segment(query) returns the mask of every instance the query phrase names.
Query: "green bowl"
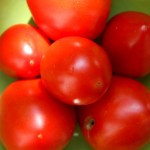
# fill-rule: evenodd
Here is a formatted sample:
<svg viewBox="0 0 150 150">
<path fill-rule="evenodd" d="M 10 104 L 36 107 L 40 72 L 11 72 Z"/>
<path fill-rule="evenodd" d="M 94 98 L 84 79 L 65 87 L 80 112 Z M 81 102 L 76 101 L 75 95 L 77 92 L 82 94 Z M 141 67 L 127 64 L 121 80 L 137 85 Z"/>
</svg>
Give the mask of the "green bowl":
<svg viewBox="0 0 150 150">
<path fill-rule="evenodd" d="M 14 24 L 21 23 L 31 23 L 31 15 L 25 0 L 1 0 L 0 3 L 0 34 L 9 27 Z M 150 14 L 150 0 L 113 0 L 111 11 L 109 18 L 110 18 L 114 15 L 120 12 L 128 10 L 134 10 L 144 12 Z M 78 126 L 77 126 L 76 130 L 72 139 L 68 145 L 65 150 L 92 150 L 88 144 L 87 144 L 82 135 Z M 14 79 L 9 77 L 2 72 L 0 70 L 0 95 L 6 87 L 12 82 L 16 80 Z M 150 75 L 140 79 L 137 79 L 144 84 L 149 88 L 150 88 Z M 150 150 L 150 144 L 146 144 L 142 149 L 143 150 Z M 0 150 L 5 150 L 1 143 L 0 145 Z"/>
</svg>

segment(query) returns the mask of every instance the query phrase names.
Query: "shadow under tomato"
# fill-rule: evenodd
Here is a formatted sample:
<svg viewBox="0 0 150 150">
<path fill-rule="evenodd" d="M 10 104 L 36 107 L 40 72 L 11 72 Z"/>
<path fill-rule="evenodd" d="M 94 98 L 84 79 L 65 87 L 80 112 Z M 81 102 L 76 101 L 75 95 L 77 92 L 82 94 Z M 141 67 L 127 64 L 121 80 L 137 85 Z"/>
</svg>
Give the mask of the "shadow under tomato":
<svg viewBox="0 0 150 150">
<path fill-rule="evenodd" d="M 150 89 L 150 74 L 146 76 L 141 78 L 139 78 L 137 79 L 141 82 Z M 149 147 L 149 149 L 150 149 L 150 148 Z"/>
<path fill-rule="evenodd" d="M 77 125 L 76 129 L 73 136 L 71 140 L 67 146 L 64 150 L 93 150 L 85 140 L 80 130 L 79 125 Z"/>
<path fill-rule="evenodd" d="M 5 149 L 1 142 L 0 143 L 0 150 L 5 150 Z"/>
<path fill-rule="evenodd" d="M 36 26 L 36 24 L 33 19 L 32 17 L 31 17 L 28 22 L 28 24 L 35 26 Z"/>
</svg>

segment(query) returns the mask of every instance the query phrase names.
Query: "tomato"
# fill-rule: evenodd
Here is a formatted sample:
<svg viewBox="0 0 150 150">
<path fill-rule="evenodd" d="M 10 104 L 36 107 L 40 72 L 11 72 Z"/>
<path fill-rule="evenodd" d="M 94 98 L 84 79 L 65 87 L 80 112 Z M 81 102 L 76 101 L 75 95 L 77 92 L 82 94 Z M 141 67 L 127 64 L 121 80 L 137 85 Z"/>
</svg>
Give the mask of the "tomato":
<svg viewBox="0 0 150 150">
<path fill-rule="evenodd" d="M 50 44 L 49 40 L 43 34 L 39 29 L 33 26 L 26 24 L 16 24 L 18 25 L 14 25 L 9 28 L 1 35 L 0 40 L 0 67 L 3 72 L 10 76 L 20 78 L 32 78 L 40 75 L 40 62 L 42 57 L 47 50 Z"/>
<path fill-rule="evenodd" d="M 94 39 L 99 36 L 99 35 L 102 31 L 103 30 L 110 11 L 111 3 L 112 0 L 60 0 L 27 0 L 28 5 L 31 12 L 34 20 L 38 27 L 50 38 L 54 40 L 67 36 L 80 36 L 92 39 Z"/>
<path fill-rule="evenodd" d="M 69 141 L 72 136 L 75 129 L 76 123 L 76 116 L 75 109 L 72 107 L 58 101 L 48 94 L 40 80 L 42 79 L 32 79 L 30 80 L 19 80 L 14 82 L 7 87 L 4 91 L 1 98 L 0 117 L 0 130 L 1 140 L 7 150 L 62 150 L 66 145 Z"/>
<path fill-rule="evenodd" d="M 49 48 L 47 52 L 44 56 L 41 62 L 41 78 L 43 83 L 49 92 L 54 95 L 58 99 L 68 104 L 77 105 L 84 105 L 92 103 L 98 100 L 107 90 L 109 86 L 111 79 L 112 74 L 111 65 L 109 60 L 105 52 L 99 45 L 92 41 L 81 37 L 65 37 L 54 42 Z"/>
<path fill-rule="evenodd" d="M 141 12 L 129 11 L 125 12 L 123 12 L 113 17 L 108 23 L 103 34 L 102 39 L 102 46 L 106 51 L 111 61 L 114 73 L 131 77 L 142 77 L 150 73 L 150 20 L 150 16 Z"/>
<path fill-rule="evenodd" d="M 113 76 L 111 84 L 107 92 L 100 100 L 93 104 L 85 106 L 81 106 L 77 109 L 79 124 L 81 128 L 83 134 L 86 139 L 95 150 L 138 150 L 145 144 L 149 142 L 150 138 L 150 93 L 148 89 L 141 83 L 135 80 L 125 77 Z"/>
</svg>

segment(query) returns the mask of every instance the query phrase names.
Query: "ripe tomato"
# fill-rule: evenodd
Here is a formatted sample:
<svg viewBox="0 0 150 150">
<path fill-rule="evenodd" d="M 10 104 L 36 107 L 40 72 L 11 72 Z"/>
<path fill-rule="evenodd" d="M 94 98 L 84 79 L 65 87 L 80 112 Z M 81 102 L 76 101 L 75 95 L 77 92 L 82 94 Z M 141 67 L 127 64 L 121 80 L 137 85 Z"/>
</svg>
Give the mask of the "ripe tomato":
<svg viewBox="0 0 150 150">
<path fill-rule="evenodd" d="M 58 101 L 49 95 L 43 86 L 40 79 L 34 79 L 30 80 L 22 80 L 16 81 L 9 85 L 4 91 L 1 98 L 0 117 L 0 132 L 1 140 L 7 150 L 62 150 L 66 145 L 69 141 L 72 136 L 75 129 L 76 123 L 76 116 L 74 108 Z"/>
<path fill-rule="evenodd" d="M 66 103 L 76 105 L 84 105 L 92 103 L 98 100 L 108 89 L 112 74 L 111 69 L 111 65 L 107 56 L 104 50 L 97 44 L 90 40 L 80 37 L 65 37 L 54 42 L 49 48 L 47 52 L 44 56 L 41 62 L 41 77 L 43 82 L 45 86 L 49 91 L 49 92 L 55 96 L 60 100 Z"/>
<path fill-rule="evenodd" d="M 96 150 L 139 150 L 145 143 L 149 142 L 150 136 L 150 92 L 145 86 L 138 82 L 132 79 L 118 76 L 114 76 L 112 79 L 112 82 L 106 94 L 97 102 L 91 105 L 83 106 L 78 107 L 78 118 L 81 129 L 83 134 L 86 139 L 92 146 Z"/>
<path fill-rule="evenodd" d="M 113 70 L 116 73 L 122 75 L 126 75 L 132 77 L 141 77 L 146 75 L 150 73 L 150 20 L 150 16 L 146 14 L 139 12 L 129 11 L 127 12 L 123 12 L 115 16 L 109 21 L 108 25 L 107 25 L 102 37 L 102 46 L 106 51 L 109 57 L 112 64 Z"/>
<path fill-rule="evenodd" d="M 54 40 L 67 36 L 80 36 L 92 39 L 95 39 L 102 31 L 105 25 L 110 11 L 111 3 L 112 0 L 60 0 L 27 0 L 27 2 L 33 16 L 34 20 L 41 30 L 49 37 Z"/>
<path fill-rule="evenodd" d="M 40 62 L 43 55 L 47 50 L 48 46 L 49 48 L 50 43 L 48 40 L 37 28 L 27 24 L 19 24 L 12 26 L 9 28 L 1 35 L 0 40 L 0 69 L 8 75 L 13 77 L 26 78 L 32 78 L 40 75 Z"/>
</svg>

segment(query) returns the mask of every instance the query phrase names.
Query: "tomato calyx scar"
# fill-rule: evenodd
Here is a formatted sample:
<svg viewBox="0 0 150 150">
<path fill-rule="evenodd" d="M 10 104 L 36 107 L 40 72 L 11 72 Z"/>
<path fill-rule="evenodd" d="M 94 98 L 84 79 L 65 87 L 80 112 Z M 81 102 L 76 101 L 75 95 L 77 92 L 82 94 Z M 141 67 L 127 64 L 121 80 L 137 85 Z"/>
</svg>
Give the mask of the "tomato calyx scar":
<svg viewBox="0 0 150 150">
<path fill-rule="evenodd" d="M 96 87 L 98 87 L 102 86 L 102 85 L 101 81 L 97 81 L 96 83 Z"/>
<path fill-rule="evenodd" d="M 95 119 L 93 117 L 89 117 L 85 119 L 85 127 L 87 130 L 91 130 L 95 124 Z"/>
</svg>

